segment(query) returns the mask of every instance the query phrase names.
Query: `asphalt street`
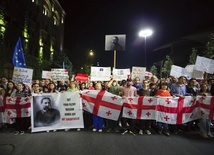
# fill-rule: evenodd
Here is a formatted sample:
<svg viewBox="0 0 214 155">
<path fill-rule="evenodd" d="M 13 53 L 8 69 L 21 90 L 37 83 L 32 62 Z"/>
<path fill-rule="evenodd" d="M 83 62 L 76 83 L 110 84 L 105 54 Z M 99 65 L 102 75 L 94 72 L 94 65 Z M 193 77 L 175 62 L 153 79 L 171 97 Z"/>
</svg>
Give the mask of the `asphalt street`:
<svg viewBox="0 0 214 155">
<path fill-rule="evenodd" d="M 157 134 L 155 130 L 151 130 L 152 135 L 139 135 L 137 134 L 134 136 L 129 133 L 123 135 L 120 133 L 116 133 L 112 132 L 108 133 L 104 129 L 102 133 L 96 132 L 92 132 L 92 130 L 77 131 L 73 129 L 66 132 L 63 130 L 52 132 L 46 133 L 48 132 L 31 133 L 30 130 L 23 135 L 19 135 L 15 136 L 13 133 L 13 130 L 3 129 L 0 132 L 0 154 L 3 155 L 63 155 L 71 154 L 74 155 L 143 155 L 184 155 L 214 155 L 214 139 L 212 138 L 207 139 L 200 137 L 198 131 L 187 133 L 180 132 L 176 135 L 172 133 L 169 137 L 162 135 Z"/>
</svg>

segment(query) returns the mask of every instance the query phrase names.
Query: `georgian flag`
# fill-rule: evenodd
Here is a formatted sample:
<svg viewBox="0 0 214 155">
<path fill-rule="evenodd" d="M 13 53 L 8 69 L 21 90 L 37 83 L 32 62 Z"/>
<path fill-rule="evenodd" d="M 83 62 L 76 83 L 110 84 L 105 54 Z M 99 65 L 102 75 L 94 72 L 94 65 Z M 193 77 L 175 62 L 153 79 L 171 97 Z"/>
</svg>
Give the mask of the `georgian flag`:
<svg viewBox="0 0 214 155">
<path fill-rule="evenodd" d="M 83 109 L 91 113 L 100 117 L 112 120 L 118 120 L 122 107 L 122 99 L 121 97 L 110 93 L 106 91 L 92 90 L 84 90 L 81 94 L 83 106 Z"/>
<path fill-rule="evenodd" d="M 185 96 L 184 98 L 180 98 L 178 97 L 174 98 L 170 97 L 162 97 L 158 98 L 158 100 L 156 108 L 156 120 L 157 122 L 161 122 L 169 124 L 182 124 L 196 119 L 200 118 L 199 110 L 200 111 L 199 105 L 196 101 L 196 98 L 189 96 Z"/>
<path fill-rule="evenodd" d="M 13 118 L 30 117 L 31 115 L 31 108 L 30 110 L 31 106 L 30 99 L 27 97 L 6 97 L 5 104 L 5 117 Z"/>
<path fill-rule="evenodd" d="M 214 120 L 214 96 L 197 96 L 197 102 L 199 103 L 200 107 L 200 108 L 201 112 L 200 110 L 201 117 L 212 120 Z"/>
<path fill-rule="evenodd" d="M 122 117 L 124 117 L 134 119 L 143 119 L 154 120 L 155 118 L 155 113 L 157 98 L 144 96 L 139 96 L 141 97 L 129 98 L 124 99 L 123 113 Z"/>
</svg>

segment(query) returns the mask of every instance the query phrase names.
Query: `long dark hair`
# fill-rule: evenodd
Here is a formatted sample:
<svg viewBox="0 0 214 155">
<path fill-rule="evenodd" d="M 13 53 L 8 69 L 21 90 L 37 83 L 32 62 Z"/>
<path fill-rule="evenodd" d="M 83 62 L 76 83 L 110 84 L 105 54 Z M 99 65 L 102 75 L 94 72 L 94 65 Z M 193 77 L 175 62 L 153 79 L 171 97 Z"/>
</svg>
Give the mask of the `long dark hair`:
<svg viewBox="0 0 214 155">
<path fill-rule="evenodd" d="M 12 92 L 16 89 L 15 83 L 11 81 L 8 81 L 6 90 L 5 90 L 5 95 L 4 96 L 7 97 L 11 95 Z M 12 89 L 9 88 L 9 85 L 11 82 L 13 85 Z M 11 90 L 11 91 L 10 90 Z M 10 91 L 10 92 L 9 92 Z"/>
</svg>

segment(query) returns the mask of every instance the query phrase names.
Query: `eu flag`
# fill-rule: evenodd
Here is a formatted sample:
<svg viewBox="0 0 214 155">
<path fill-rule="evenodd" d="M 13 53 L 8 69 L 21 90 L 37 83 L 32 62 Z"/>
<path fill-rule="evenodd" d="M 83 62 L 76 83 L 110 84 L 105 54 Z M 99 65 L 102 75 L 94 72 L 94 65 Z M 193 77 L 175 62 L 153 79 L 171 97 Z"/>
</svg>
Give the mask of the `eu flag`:
<svg viewBox="0 0 214 155">
<path fill-rule="evenodd" d="M 14 49 L 14 52 L 12 60 L 13 62 L 14 67 L 17 67 L 26 68 L 26 64 L 24 56 L 24 54 L 22 46 L 21 39 L 19 38 Z"/>
</svg>

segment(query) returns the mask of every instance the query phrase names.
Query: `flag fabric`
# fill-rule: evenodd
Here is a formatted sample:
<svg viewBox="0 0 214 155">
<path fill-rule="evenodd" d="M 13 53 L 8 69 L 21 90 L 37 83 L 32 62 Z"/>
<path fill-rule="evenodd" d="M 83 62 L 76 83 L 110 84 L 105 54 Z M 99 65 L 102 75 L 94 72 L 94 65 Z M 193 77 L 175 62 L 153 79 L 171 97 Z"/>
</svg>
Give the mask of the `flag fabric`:
<svg viewBox="0 0 214 155">
<path fill-rule="evenodd" d="M 157 100 L 158 99 L 153 97 L 139 96 L 141 97 L 129 98 L 124 99 L 123 112 L 122 116 L 127 118 L 136 119 L 141 119 L 154 120 L 155 118 L 155 112 Z"/>
<path fill-rule="evenodd" d="M 81 94 L 83 106 L 83 109 L 91 113 L 100 117 L 112 120 L 118 120 L 122 107 L 122 99 L 121 97 L 110 93 L 106 91 L 92 90 L 84 90 Z"/>
<path fill-rule="evenodd" d="M 200 109 L 201 110 L 200 113 L 202 115 L 201 117 L 212 120 L 214 120 L 214 96 L 197 96 L 197 102 L 199 103 Z"/>
<path fill-rule="evenodd" d="M 76 81 L 87 82 L 88 80 L 88 74 L 77 73 L 75 79 Z"/>
<path fill-rule="evenodd" d="M 146 71 L 145 74 L 145 76 L 152 77 L 154 75 L 150 72 Z"/>
<path fill-rule="evenodd" d="M 184 98 L 180 98 L 178 97 L 174 98 L 164 97 L 158 98 L 158 100 L 156 108 L 156 120 L 157 122 L 161 122 L 169 124 L 181 124 L 197 119 L 201 117 L 199 112 L 200 110 L 198 102 L 196 102 L 196 98 L 189 96 L 185 96 Z"/>
<path fill-rule="evenodd" d="M 23 51 L 21 39 L 19 38 L 14 49 L 14 52 L 12 60 L 13 64 L 15 67 L 26 68 L 26 64 L 24 56 L 24 51 Z"/>
<path fill-rule="evenodd" d="M 29 117 L 31 116 L 31 103 L 29 98 L 27 97 L 6 97 L 5 102 L 5 116 L 10 118 L 14 118 Z"/>
</svg>

